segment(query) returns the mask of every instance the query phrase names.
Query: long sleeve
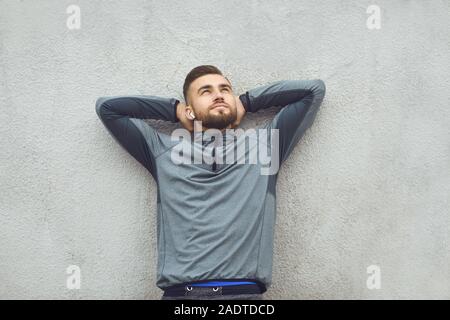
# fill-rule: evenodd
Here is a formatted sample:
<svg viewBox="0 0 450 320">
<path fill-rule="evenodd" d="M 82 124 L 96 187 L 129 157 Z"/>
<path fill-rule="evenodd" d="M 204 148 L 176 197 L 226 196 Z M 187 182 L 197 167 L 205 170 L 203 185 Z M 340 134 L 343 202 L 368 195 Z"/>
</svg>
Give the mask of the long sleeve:
<svg viewBox="0 0 450 320">
<path fill-rule="evenodd" d="M 253 112 L 274 106 L 278 106 L 282 108 L 269 124 L 268 129 L 279 129 L 279 164 L 283 163 L 287 158 L 297 143 L 312 124 L 325 95 L 326 90 L 325 83 L 319 79 L 314 80 L 285 80 L 279 81 L 252 89 L 239 96 L 239 98 L 247 112 Z"/>
<path fill-rule="evenodd" d="M 105 126 L 119 144 L 123 147 L 151 173 L 155 177 L 156 171 L 155 158 L 161 150 L 160 149 L 158 132 L 142 119 L 156 119 L 170 121 L 174 123 L 179 121 L 176 115 L 176 108 L 179 101 L 173 98 L 168 98 L 144 95 L 136 95 L 134 96 L 122 96 L 102 97 L 96 100 L 96 112 L 99 117 Z"/>
</svg>

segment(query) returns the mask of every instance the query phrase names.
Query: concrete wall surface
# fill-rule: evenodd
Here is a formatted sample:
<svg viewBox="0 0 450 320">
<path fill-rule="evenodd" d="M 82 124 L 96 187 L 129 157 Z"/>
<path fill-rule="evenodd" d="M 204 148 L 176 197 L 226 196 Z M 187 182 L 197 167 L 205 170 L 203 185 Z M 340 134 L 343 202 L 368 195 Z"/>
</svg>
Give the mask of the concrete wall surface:
<svg viewBox="0 0 450 320">
<path fill-rule="evenodd" d="M 279 172 L 272 286 L 265 294 L 265 299 L 450 299 L 450 2 L 445 0 L 311 1 L 285 0 L 213 1 L 0 0 L 0 299 L 159 299 L 163 291 L 156 287 L 156 184 L 149 172 L 114 141 L 95 113 L 95 100 L 102 96 L 133 94 L 159 95 L 181 99 L 184 76 L 197 65 L 214 64 L 229 77 L 238 93 L 258 86 L 282 79 L 323 79 L 328 91 L 315 121 Z M 247 115 L 243 126 L 251 127 L 274 116 L 276 110 Z M 79 270 L 81 288 L 75 289 L 69 285 Z M 162 130 L 172 130 L 174 125 L 159 121 L 153 124 Z"/>
</svg>

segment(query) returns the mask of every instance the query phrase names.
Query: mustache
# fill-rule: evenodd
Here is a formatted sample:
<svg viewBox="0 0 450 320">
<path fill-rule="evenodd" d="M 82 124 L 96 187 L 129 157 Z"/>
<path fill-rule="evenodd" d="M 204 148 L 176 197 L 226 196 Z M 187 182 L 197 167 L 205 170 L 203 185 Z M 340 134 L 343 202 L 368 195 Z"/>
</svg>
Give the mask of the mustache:
<svg viewBox="0 0 450 320">
<path fill-rule="evenodd" d="M 215 107 L 222 106 L 229 108 L 229 105 L 227 103 L 223 102 L 217 102 L 213 104 L 210 108 L 210 110 L 214 109 Z"/>
</svg>

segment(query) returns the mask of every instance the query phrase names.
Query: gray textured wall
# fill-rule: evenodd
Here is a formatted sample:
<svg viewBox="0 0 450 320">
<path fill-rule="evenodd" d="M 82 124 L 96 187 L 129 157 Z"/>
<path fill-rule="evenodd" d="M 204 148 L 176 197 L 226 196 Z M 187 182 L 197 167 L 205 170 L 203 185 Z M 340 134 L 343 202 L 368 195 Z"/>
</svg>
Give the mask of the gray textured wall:
<svg viewBox="0 0 450 320">
<path fill-rule="evenodd" d="M 182 98 L 182 84 L 187 71 L 200 64 L 215 64 L 229 76 L 240 93 L 255 86 L 282 79 L 322 78 L 327 86 L 327 95 L 315 122 L 281 169 L 278 187 L 278 205 L 273 276 L 274 283 L 265 296 L 269 299 L 363 299 L 450 298 L 449 208 L 450 204 L 450 7 L 449 0 L 343 1 L 122 1 L 0 0 L 0 298 L 77 299 L 159 299 L 162 293 L 155 285 L 156 259 L 156 186 L 151 176 L 111 138 L 95 114 L 94 105 L 98 96 L 126 94 L 150 94 Z M 66 26 L 68 5 L 75 4 L 81 8 L 81 28 L 72 30 Z M 81 267 L 81 288 L 69 290 L 66 286 L 68 265 Z M 381 8 L 381 29 L 367 28 L 367 8 L 374 3 Z M 369 289 L 366 285 L 369 265 L 379 265 L 381 272 L 381 289 Z M 274 113 L 248 115 L 244 127 L 269 119 Z M 163 131 L 172 129 L 157 123 Z"/>
</svg>

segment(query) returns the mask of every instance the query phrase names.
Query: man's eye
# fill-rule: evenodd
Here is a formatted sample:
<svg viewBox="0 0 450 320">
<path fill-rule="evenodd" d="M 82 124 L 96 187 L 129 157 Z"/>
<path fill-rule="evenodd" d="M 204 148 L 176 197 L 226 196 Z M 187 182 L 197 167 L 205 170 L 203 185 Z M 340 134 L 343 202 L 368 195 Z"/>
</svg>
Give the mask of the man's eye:
<svg viewBox="0 0 450 320">
<path fill-rule="evenodd" d="M 209 90 L 204 90 L 202 93 L 202 94 L 206 92 L 209 92 Z"/>
</svg>

